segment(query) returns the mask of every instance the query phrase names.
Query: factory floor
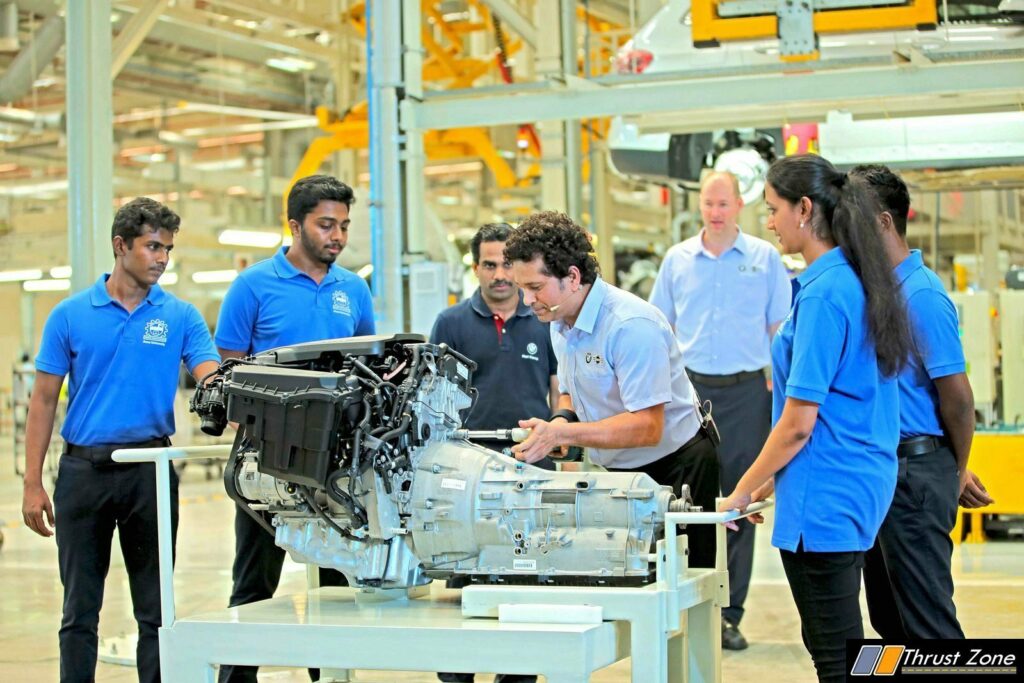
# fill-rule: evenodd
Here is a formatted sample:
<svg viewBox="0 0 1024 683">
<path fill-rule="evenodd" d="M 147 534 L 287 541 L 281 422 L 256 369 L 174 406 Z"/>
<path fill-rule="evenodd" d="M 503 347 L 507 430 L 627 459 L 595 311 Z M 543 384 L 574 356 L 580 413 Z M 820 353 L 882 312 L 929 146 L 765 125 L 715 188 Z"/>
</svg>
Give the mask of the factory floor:
<svg viewBox="0 0 1024 683">
<path fill-rule="evenodd" d="M 59 668 L 57 634 L 61 612 L 61 594 L 54 541 L 33 535 L 21 522 L 21 479 L 14 474 L 9 449 L 0 447 L 0 529 L 6 537 L 0 552 L 0 680 L 6 683 L 56 681 Z M 226 604 L 231 586 L 230 570 L 233 550 L 232 503 L 225 498 L 218 472 L 191 464 L 183 478 L 176 578 L 178 615 L 214 610 Z M 796 683 L 814 680 L 813 666 L 801 643 L 798 620 L 776 551 L 768 545 L 770 523 L 759 534 L 754 576 L 742 629 L 751 644 L 747 651 L 723 653 L 723 681 L 763 680 L 766 671 L 772 672 L 770 679 Z M 953 558 L 956 599 L 963 628 L 970 637 L 1022 637 L 1024 628 L 1024 542 L 1007 541 L 957 546 Z M 100 626 L 101 638 L 116 638 L 134 630 L 127 580 L 116 542 Z M 356 671 L 355 682 L 424 682 L 437 680 L 429 673 Z M 288 562 L 278 595 L 302 591 L 306 583 L 303 568 Z M 134 669 L 100 662 L 97 681 L 136 681 Z M 594 683 L 629 681 L 628 659 L 593 675 Z M 291 682 L 308 681 L 305 671 L 269 669 L 260 674 L 260 681 Z M 477 682 L 491 682 L 491 675 L 479 675 Z"/>
</svg>

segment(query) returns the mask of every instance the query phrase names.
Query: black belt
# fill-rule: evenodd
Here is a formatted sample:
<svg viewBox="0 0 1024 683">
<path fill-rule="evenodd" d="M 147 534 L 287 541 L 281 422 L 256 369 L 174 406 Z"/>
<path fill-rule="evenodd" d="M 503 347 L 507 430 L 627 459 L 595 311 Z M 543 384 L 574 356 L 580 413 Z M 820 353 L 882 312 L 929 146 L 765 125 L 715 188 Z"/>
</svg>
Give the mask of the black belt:
<svg viewBox="0 0 1024 683">
<path fill-rule="evenodd" d="M 141 442 L 122 444 L 115 444 L 95 446 L 82 446 L 66 443 L 62 456 L 85 460 L 96 466 L 103 466 L 117 464 L 112 459 L 112 454 L 115 450 L 133 448 L 146 448 L 165 447 L 171 444 L 169 437 L 161 437 Z"/>
<path fill-rule="evenodd" d="M 897 454 L 899 458 L 905 458 L 918 456 L 930 453 L 938 450 L 944 447 L 950 447 L 951 443 L 947 437 L 928 436 L 920 436 L 909 439 L 903 440 L 898 444 Z"/>
<path fill-rule="evenodd" d="M 692 381 L 711 387 L 717 388 L 735 385 L 756 378 L 764 378 L 764 374 L 762 370 L 750 371 L 744 371 L 728 375 L 711 375 L 699 373 L 686 369 L 688 375 Z"/>
</svg>

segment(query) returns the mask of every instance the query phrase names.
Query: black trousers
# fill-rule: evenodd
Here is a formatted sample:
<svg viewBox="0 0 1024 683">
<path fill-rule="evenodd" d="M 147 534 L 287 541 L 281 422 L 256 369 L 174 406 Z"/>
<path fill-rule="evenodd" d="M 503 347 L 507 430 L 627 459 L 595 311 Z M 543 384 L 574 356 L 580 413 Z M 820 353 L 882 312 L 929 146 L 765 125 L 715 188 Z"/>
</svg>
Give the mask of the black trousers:
<svg viewBox="0 0 1024 683">
<path fill-rule="evenodd" d="M 959 482 L 955 456 L 949 448 L 944 447 L 930 453 L 900 459 L 894 499 L 877 537 L 875 545 L 866 555 L 864 579 L 868 610 L 872 626 L 884 639 L 902 642 L 908 639 L 963 639 L 964 634 L 956 616 L 951 571 L 952 542 L 950 533 L 955 523 L 958 506 Z"/>
<path fill-rule="evenodd" d="M 704 511 L 715 511 L 715 501 L 719 494 L 719 461 L 714 444 L 708 438 L 700 438 L 694 442 L 686 444 L 669 455 L 643 466 L 628 469 L 606 468 L 611 471 L 624 472 L 644 472 L 653 478 L 658 484 L 671 486 L 676 495 L 680 497 L 683 484 L 688 485 L 694 505 L 701 506 Z M 692 525 L 684 531 L 688 537 L 689 567 L 714 567 L 716 535 L 715 524 Z"/>
<path fill-rule="evenodd" d="M 161 622 L 157 533 L 157 517 L 155 475 L 153 463 L 96 466 L 87 460 L 65 456 L 60 458 L 54 496 L 57 547 L 60 577 L 64 588 L 63 613 L 59 634 L 60 654 L 60 680 L 64 683 L 94 682 L 97 659 L 99 615 L 104 593 L 104 582 L 109 569 L 112 537 L 116 527 L 128 577 L 134 616 L 138 626 L 137 666 L 140 683 L 160 682 L 158 632 Z M 175 536 L 178 522 L 178 477 L 171 468 L 172 529 Z"/>
<path fill-rule="evenodd" d="M 846 640 L 864 638 L 859 599 L 864 552 L 810 552 L 803 550 L 801 545 L 796 552 L 780 551 L 783 565 L 801 620 L 801 632 L 803 641 L 813 660 L 819 681 L 840 683 L 846 680 Z"/>
<path fill-rule="evenodd" d="M 721 442 L 718 446 L 721 490 L 724 496 L 732 492 L 745 472 L 753 464 L 767 439 L 771 426 L 772 399 L 762 375 L 730 386 L 715 387 L 691 380 L 701 399 L 711 403 L 713 417 L 720 432 Z M 730 605 L 722 608 L 722 617 L 737 626 L 742 620 L 752 573 L 756 525 L 744 522 L 738 525 L 738 530 L 727 533 L 727 560 L 730 590 Z"/>
<path fill-rule="evenodd" d="M 272 598 L 278 586 L 286 552 L 275 544 L 273 536 L 263 528 L 247 513 L 236 505 L 235 521 L 236 552 L 232 571 L 233 587 L 228 607 L 234 607 Z M 219 683 L 256 683 L 258 667 L 221 665 L 219 675 Z M 337 571 L 321 568 L 319 572 L 321 586 L 348 586 L 345 576 Z M 319 670 L 310 669 L 311 680 L 319 681 Z"/>
</svg>

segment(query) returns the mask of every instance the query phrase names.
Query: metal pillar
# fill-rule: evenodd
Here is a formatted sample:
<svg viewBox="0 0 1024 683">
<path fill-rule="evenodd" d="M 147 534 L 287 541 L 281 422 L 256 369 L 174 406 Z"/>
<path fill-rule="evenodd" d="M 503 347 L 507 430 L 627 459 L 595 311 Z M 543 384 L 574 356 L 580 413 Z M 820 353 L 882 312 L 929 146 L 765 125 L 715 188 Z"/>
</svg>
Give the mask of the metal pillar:
<svg viewBox="0 0 1024 683">
<path fill-rule="evenodd" d="M 69 256 L 72 267 L 72 291 L 79 291 L 89 286 L 111 263 L 110 227 L 112 222 L 112 158 L 113 152 L 111 58 L 111 0 L 92 0 L 88 2 L 71 2 L 67 4 L 67 67 L 68 197 Z"/>
<path fill-rule="evenodd" d="M 35 294 L 22 291 L 20 295 L 21 346 L 20 352 L 29 354 L 34 357 L 35 343 L 35 329 L 34 325 L 35 319 Z"/>
<path fill-rule="evenodd" d="M 577 217 L 569 211 L 567 187 L 566 121 L 558 119 L 539 121 L 537 125 L 541 150 L 541 209 L 563 211 Z M 549 7 L 538 5 L 535 9 L 535 22 L 538 34 L 538 42 L 534 63 L 536 74 L 542 78 L 559 78 L 564 71 L 561 46 L 562 40 L 561 26 L 562 12 L 557 15 L 551 15 Z"/>
<path fill-rule="evenodd" d="M 403 198 L 400 132 L 398 122 L 399 90 L 402 86 L 402 3 L 398 0 L 370 0 L 366 5 L 369 125 L 370 203 L 370 222 L 374 273 L 372 282 L 378 333 L 402 332 L 405 325 L 405 312 L 402 268 Z M 415 3 L 407 3 L 406 12 Z"/>
<path fill-rule="evenodd" d="M 568 119 L 564 123 L 565 195 L 566 212 L 576 221 L 582 220 L 582 158 L 581 123 L 579 119 Z M 576 0 L 560 0 L 561 15 L 559 23 L 560 39 L 561 73 L 567 82 L 578 76 L 576 29 Z"/>
<path fill-rule="evenodd" d="M 406 209 L 405 222 L 406 252 L 412 254 L 420 254 L 426 251 L 425 177 L 426 154 L 424 148 L 423 131 L 413 131 L 405 134 L 405 148 L 403 170 Z M 403 77 L 406 99 L 421 103 L 423 96 L 422 78 L 423 62 L 423 51 L 421 39 L 421 6 L 417 3 L 406 3 L 403 9 Z"/>
</svg>

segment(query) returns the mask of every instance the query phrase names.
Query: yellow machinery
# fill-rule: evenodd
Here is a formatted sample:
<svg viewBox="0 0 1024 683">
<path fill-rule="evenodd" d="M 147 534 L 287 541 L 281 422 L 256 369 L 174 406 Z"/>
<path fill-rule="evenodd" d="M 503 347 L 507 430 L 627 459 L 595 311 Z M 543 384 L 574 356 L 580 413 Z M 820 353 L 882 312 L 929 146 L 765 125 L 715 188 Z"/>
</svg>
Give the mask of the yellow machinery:
<svg viewBox="0 0 1024 683">
<path fill-rule="evenodd" d="M 421 0 L 423 17 L 437 32 L 425 25 L 421 33 L 423 46 L 428 56 L 423 65 L 423 79 L 451 89 L 470 88 L 482 77 L 498 69 L 506 82 L 511 82 L 511 75 L 503 69 L 503 61 L 523 48 L 521 41 L 501 37 L 501 54 L 492 59 L 465 56 L 464 37 L 473 32 L 486 30 L 498 33 L 489 9 L 480 0 L 469 0 L 482 20 L 475 22 L 449 22 L 444 19 L 438 1 Z M 531 185 L 540 175 L 540 145 L 531 125 L 520 127 L 518 142 L 524 156 L 531 160 L 523 173 L 519 174 L 495 146 L 487 128 L 477 127 L 428 132 L 424 138 L 424 151 L 430 160 L 479 158 L 494 177 L 497 187 L 504 189 Z M 366 101 L 355 105 L 338 120 L 326 107 L 317 107 L 318 126 L 326 135 L 312 140 L 284 192 L 282 216 L 285 234 L 290 233 L 287 223 L 287 195 L 293 183 L 316 172 L 324 160 L 339 150 L 367 148 L 369 129 Z M 583 179 L 589 174 L 588 151 L 591 140 L 603 138 L 607 131 L 608 119 L 596 119 L 584 123 L 582 139 Z M 350 7 L 346 16 L 348 23 L 363 37 L 366 32 L 364 3 L 358 2 Z M 618 27 L 579 8 L 577 14 L 597 35 Z M 612 49 L 606 46 L 598 51 L 597 64 L 610 64 Z"/>
<path fill-rule="evenodd" d="M 966 539 L 968 543 L 984 543 L 983 515 L 993 514 L 1024 515 L 1024 490 L 1019 483 L 1024 480 L 1024 432 L 977 432 L 974 438 L 969 468 L 976 473 L 994 500 L 993 504 L 983 508 L 970 510 L 960 509 L 952 535 L 954 542 L 959 542 L 962 535 L 963 518 L 971 517 L 970 531 Z"/>
<path fill-rule="evenodd" d="M 712 47 L 724 42 L 779 37 L 779 56 L 785 61 L 808 61 L 818 58 L 818 33 L 841 33 L 922 28 L 935 28 L 937 21 L 936 0 L 906 0 L 902 3 L 885 0 L 691 0 L 692 41 L 696 47 Z"/>
</svg>

